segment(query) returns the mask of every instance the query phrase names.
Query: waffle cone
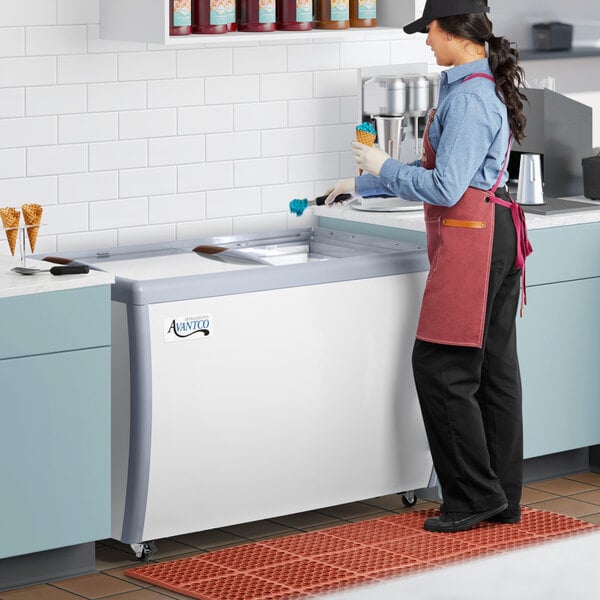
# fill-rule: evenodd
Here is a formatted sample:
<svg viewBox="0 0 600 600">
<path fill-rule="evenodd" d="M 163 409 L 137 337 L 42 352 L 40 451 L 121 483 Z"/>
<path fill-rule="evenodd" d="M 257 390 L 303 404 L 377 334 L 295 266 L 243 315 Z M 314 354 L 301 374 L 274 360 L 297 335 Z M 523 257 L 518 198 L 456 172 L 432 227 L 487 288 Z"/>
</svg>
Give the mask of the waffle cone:
<svg viewBox="0 0 600 600">
<path fill-rule="evenodd" d="M 356 131 L 356 141 L 357 141 L 368 146 L 373 146 L 377 135 L 358 129 Z"/>
<path fill-rule="evenodd" d="M 374 146 L 375 138 L 376 140 L 376 135 L 365 131 L 360 129 L 356 129 L 355 132 L 357 142 L 364 144 L 371 147 Z M 359 175 L 362 175 L 362 169 L 359 169 Z"/>
<path fill-rule="evenodd" d="M 27 232 L 32 254 L 35 250 L 35 247 L 39 231 L 39 225 L 41 224 L 41 220 L 43 209 L 41 205 L 37 204 L 25 204 L 21 206 L 25 223 L 27 226 Z"/>
<path fill-rule="evenodd" d="M 0 215 L 12 255 L 14 256 L 18 237 L 18 229 L 20 218 L 20 211 L 11 207 L 0 209 Z"/>
</svg>

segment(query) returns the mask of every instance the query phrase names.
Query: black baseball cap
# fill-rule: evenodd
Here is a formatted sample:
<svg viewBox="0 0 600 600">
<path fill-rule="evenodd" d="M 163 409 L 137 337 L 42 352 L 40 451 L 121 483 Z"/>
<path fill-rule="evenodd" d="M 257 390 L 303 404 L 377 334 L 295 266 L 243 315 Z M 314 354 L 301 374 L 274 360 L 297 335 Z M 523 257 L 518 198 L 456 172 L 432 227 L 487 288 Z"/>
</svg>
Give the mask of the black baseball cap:
<svg viewBox="0 0 600 600">
<path fill-rule="evenodd" d="M 457 15 L 476 13 L 489 13 L 489 8 L 486 4 L 485 0 L 427 0 L 421 18 L 407 25 L 403 28 L 405 33 L 410 34 L 418 32 L 426 33 L 426 28 L 430 23 L 438 18 Z"/>
</svg>

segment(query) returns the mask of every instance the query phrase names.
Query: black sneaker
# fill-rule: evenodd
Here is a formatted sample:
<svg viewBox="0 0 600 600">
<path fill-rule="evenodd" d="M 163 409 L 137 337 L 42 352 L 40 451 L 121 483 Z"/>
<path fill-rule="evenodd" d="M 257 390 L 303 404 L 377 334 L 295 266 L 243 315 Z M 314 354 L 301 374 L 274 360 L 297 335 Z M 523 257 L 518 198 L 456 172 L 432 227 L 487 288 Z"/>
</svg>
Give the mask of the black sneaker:
<svg viewBox="0 0 600 600">
<path fill-rule="evenodd" d="M 505 511 L 508 507 L 508 503 L 505 503 L 500 506 L 478 513 L 462 513 L 442 512 L 439 516 L 426 519 L 424 523 L 424 529 L 431 532 L 450 533 L 463 531 L 472 527 L 483 521 L 489 520 L 494 516 Z"/>
<path fill-rule="evenodd" d="M 487 521 L 500 524 L 514 524 L 520 522 L 521 518 L 521 511 L 520 506 L 516 508 L 509 507 L 503 511 L 487 519 Z"/>
</svg>

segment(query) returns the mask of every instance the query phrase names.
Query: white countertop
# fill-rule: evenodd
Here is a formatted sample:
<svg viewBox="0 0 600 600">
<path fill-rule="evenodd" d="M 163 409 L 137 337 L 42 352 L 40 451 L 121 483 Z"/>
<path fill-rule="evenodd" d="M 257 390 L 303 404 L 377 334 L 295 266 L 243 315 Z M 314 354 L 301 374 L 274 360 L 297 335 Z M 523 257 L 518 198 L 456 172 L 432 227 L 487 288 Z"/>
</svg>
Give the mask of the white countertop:
<svg viewBox="0 0 600 600">
<path fill-rule="evenodd" d="M 91 271 L 87 274 L 67 275 L 56 276 L 49 273 L 40 273 L 26 276 L 11 272 L 12 267 L 21 266 L 20 259 L 14 257 L 0 256 L 0 299 L 9 297 L 74 289 L 102 285 L 109 285 L 114 283 L 114 276 L 108 273 Z M 52 263 L 26 258 L 26 266 L 47 269 L 54 266 Z"/>
<path fill-rule="evenodd" d="M 346 204 L 342 206 L 338 205 L 314 207 L 314 216 L 325 217 L 367 224 L 424 232 L 425 228 L 422 210 L 403 212 L 372 212 L 357 210 Z M 527 226 L 529 230 L 557 227 L 587 223 L 600 222 L 600 203 L 581 196 L 569 198 L 569 200 L 588 203 L 595 205 L 597 209 L 545 215 L 526 213 Z"/>
</svg>

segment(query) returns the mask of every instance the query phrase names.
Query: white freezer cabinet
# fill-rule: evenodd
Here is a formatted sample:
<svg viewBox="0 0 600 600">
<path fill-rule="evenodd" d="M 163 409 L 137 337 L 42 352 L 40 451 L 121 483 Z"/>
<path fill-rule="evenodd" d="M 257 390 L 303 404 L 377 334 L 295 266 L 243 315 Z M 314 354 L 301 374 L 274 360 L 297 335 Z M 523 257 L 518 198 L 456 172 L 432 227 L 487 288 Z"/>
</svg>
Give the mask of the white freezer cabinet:
<svg viewBox="0 0 600 600">
<path fill-rule="evenodd" d="M 416 244 L 318 228 L 306 228 L 276 233 L 180 241 L 169 244 L 114 248 L 74 259 L 115 275 L 112 302 L 112 537 L 131 544 L 427 487 L 432 465 L 413 382 L 410 358 L 428 265 L 425 249 Z M 208 256 L 192 251 L 199 244 L 216 244 L 230 251 Z"/>
</svg>

